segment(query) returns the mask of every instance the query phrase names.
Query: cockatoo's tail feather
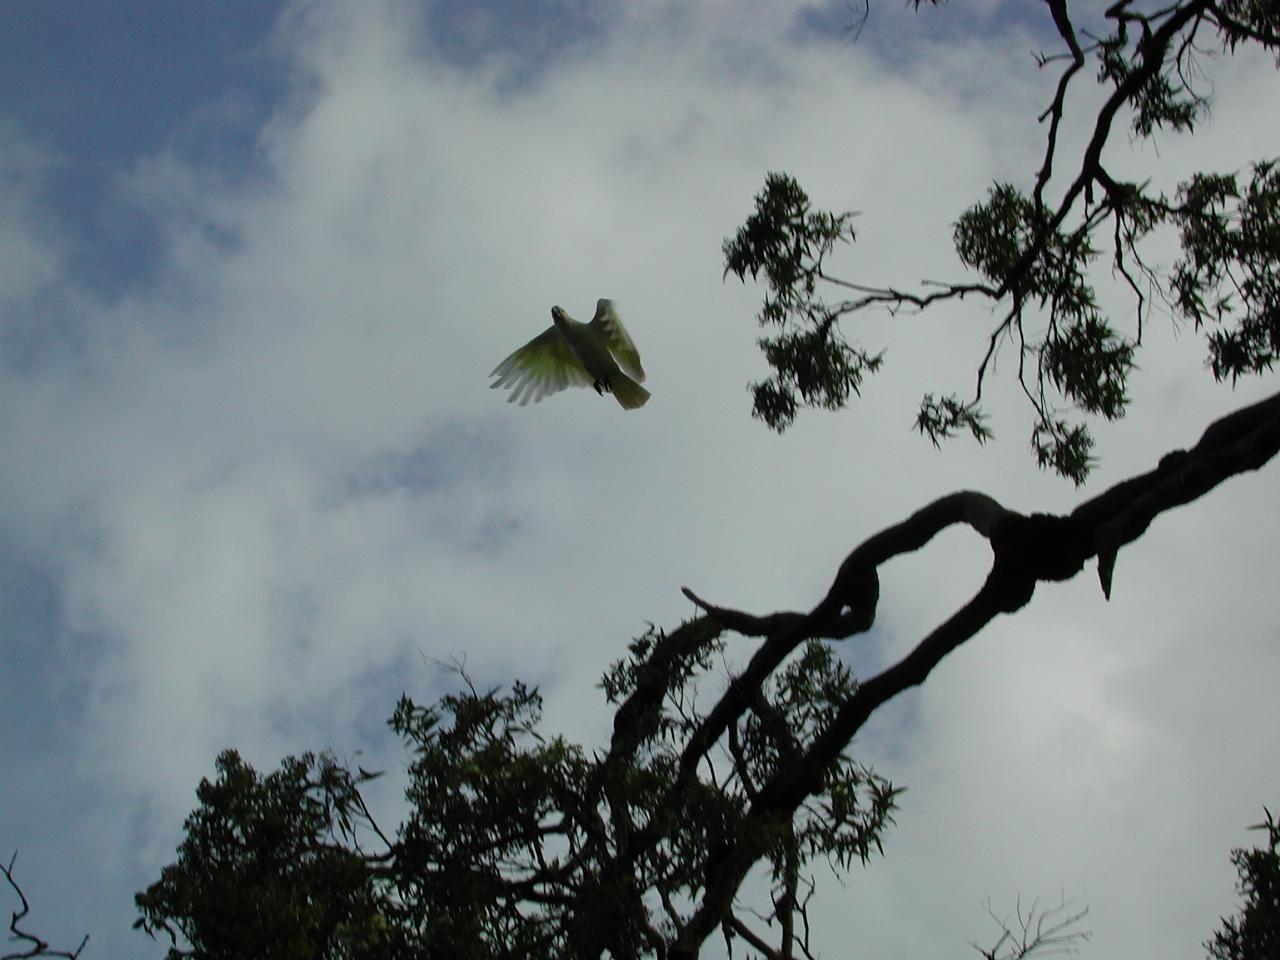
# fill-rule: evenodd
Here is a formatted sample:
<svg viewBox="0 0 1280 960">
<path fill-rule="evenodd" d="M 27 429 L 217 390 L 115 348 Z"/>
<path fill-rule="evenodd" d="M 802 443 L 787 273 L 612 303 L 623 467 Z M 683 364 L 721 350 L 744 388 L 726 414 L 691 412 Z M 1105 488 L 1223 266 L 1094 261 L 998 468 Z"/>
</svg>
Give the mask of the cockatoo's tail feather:
<svg viewBox="0 0 1280 960">
<path fill-rule="evenodd" d="M 611 376 L 609 385 L 612 392 L 622 407 L 628 410 L 639 408 L 644 405 L 651 396 L 649 392 L 625 374 L 620 371 Z"/>
</svg>

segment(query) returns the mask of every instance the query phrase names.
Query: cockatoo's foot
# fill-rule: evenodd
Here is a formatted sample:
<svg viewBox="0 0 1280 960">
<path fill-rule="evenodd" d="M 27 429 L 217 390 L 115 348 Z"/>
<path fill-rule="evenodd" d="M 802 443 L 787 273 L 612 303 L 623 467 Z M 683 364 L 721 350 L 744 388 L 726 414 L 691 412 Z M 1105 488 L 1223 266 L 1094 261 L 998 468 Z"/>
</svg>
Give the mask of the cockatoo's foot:
<svg viewBox="0 0 1280 960">
<path fill-rule="evenodd" d="M 606 378 L 593 382 L 593 387 L 598 395 L 602 396 L 606 392 L 612 392 L 610 379 L 606 377 Z"/>
</svg>

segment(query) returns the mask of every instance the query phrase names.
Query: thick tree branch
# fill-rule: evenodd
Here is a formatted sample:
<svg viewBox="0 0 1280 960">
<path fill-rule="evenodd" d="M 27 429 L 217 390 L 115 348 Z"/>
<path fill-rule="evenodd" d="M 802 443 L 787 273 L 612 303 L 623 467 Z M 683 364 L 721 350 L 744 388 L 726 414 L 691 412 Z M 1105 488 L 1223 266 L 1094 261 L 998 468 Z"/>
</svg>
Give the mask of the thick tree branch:
<svg viewBox="0 0 1280 960">
<path fill-rule="evenodd" d="M 964 521 L 988 539 L 994 556 L 988 575 L 976 594 L 899 662 L 861 684 L 804 754 L 759 786 L 736 844 L 721 851 L 708 869 L 704 896 L 670 952 L 672 958 L 694 958 L 704 940 L 726 917 L 748 871 L 764 854 L 768 838 L 792 819 L 801 804 L 820 789 L 823 776 L 878 707 L 924 681 L 940 661 L 1001 614 L 1013 613 L 1030 601 L 1038 582 L 1071 579 L 1093 555 L 1100 556 L 1100 579 L 1108 596 L 1116 550 L 1140 536 L 1158 514 L 1198 498 L 1227 478 L 1257 469 L 1280 453 L 1280 393 L 1215 421 L 1192 449 L 1167 455 L 1154 471 L 1118 484 L 1065 516 L 1016 514 L 980 493 L 962 492 L 937 500 L 907 520 L 868 539 L 847 557 L 827 597 L 780 634 L 767 640 L 745 671 L 732 683 L 686 751 L 705 750 L 741 712 L 747 701 L 745 686 L 758 683 L 799 644 L 816 636 L 848 599 L 857 602 L 850 585 L 871 583 L 878 563 L 920 547 L 945 526 Z M 764 619 L 733 613 L 748 623 Z M 875 618 L 872 599 L 867 626 Z"/>
<path fill-rule="evenodd" d="M 763 956 L 772 960 L 788 960 L 787 955 L 772 947 L 736 915 L 730 914 L 724 922 L 733 934 L 741 937 Z"/>
<path fill-rule="evenodd" d="M 1191 451 L 1175 451 L 1165 456 L 1155 470 L 1121 484 L 1081 505 L 1071 516 L 1095 528 L 1095 550 L 1099 558 L 1099 579 L 1105 595 L 1110 598 L 1113 569 L 1119 548 L 1138 539 L 1159 513 L 1192 502 L 1229 477 L 1259 469 L 1273 457 L 1280 446 L 1280 393 L 1233 413 L 1212 424 Z"/>
</svg>

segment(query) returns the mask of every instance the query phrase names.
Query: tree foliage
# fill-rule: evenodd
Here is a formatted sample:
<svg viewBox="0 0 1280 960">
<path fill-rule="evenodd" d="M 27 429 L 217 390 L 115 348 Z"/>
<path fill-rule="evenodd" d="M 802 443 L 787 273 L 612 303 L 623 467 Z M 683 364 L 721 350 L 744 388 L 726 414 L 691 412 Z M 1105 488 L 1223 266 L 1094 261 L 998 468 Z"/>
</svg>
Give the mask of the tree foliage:
<svg viewBox="0 0 1280 960">
<path fill-rule="evenodd" d="M 1265 820 L 1249 829 L 1262 830 L 1268 834 L 1266 842 L 1252 849 L 1235 848 L 1230 855 L 1239 875 L 1238 892 L 1245 898 L 1239 916 L 1223 919 L 1221 928 L 1205 946 L 1212 960 L 1269 960 L 1280 955 L 1280 824 L 1268 809 L 1264 808 Z"/>
<path fill-rule="evenodd" d="M 295 958 L 380 956 L 392 934 L 387 923 L 380 888 L 381 858 L 364 853 L 358 828 L 370 820 L 357 786 L 372 778 L 366 774 L 353 775 L 330 755 L 291 757 L 265 779 L 230 749 L 216 758 L 217 780 L 203 780 L 196 791 L 200 806 L 187 820 L 177 862 L 163 869 L 160 880 L 135 898 L 140 916 L 134 927 L 169 936 L 171 959 L 188 955 L 212 958 L 259 957 L 280 960 Z"/>
<path fill-rule="evenodd" d="M 329 756 L 290 758 L 272 775 L 262 778 L 230 750 L 218 758 L 216 781 L 203 780 L 178 858 L 137 901 L 143 930 L 169 935 L 172 957 L 545 957 L 662 955 L 664 942 L 679 930 L 683 907 L 704 892 L 710 860 L 738 841 L 758 788 L 813 739 L 855 685 L 847 669 L 816 641 L 754 696 L 758 707 L 701 777 L 683 774 L 679 749 L 700 719 L 688 699 L 721 643 L 705 622 L 672 638 L 650 630 L 604 678 L 605 694 L 621 705 L 658 697 L 641 733 L 620 728 L 609 754 L 589 759 L 581 748 L 539 734 L 540 698 L 518 682 L 507 692 L 466 687 L 426 708 L 402 698 L 390 722 L 413 756 L 406 793 L 410 814 L 391 841 L 376 826 L 356 788 L 371 775 L 351 776 Z M 805 809 L 773 825 L 764 844 L 778 922 L 803 943 L 793 921 L 804 916 L 811 861 L 827 859 L 842 866 L 871 857 L 891 816 L 896 789 L 842 752 Z M 662 690 L 651 689 L 655 654 L 671 668 Z M 377 854 L 364 851 L 361 836 L 381 841 Z M 730 933 L 754 937 L 739 917 Z"/>
<path fill-rule="evenodd" d="M 998 348 L 1011 342 L 1017 355 L 1016 375 L 1035 415 L 1030 445 L 1039 464 L 1082 484 L 1095 462 L 1088 417 L 1123 418 L 1129 401 L 1128 376 L 1137 364 L 1146 321 L 1154 305 L 1205 334 L 1211 371 L 1220 380 L 1270 370 L 1280 352 L 1280 284 L 1275 255 L 1280 246 L 1280 175 L 1273 159 L 1259 158 L 1244 172 L 1198 173 L 1166 193 L 1144 183 L 1123 182 L 1109 173 L 1103 154 L 1127 114 L 1131 136 L 1146 140 L 1161 132 L 1191 133 L 1210 116 L 1209 94 L 1195 82 L 1205 49 L 1231 51 L 1244 42 L 1279 49 L 1275 3 L 1190 0 L 1147 11 L 1127 0 L 1108 7 L 1100 24 L 1078 27 L 1069 16 L 1066 0 L 1046 2 L 1063 49 L 1037 58 L 1041 68 L 1061 68 L 1052 101 L 1039 119 L 1048 122 L 1043 164 L 1025 186 L 1001 182 L 959 216 L 952 235 L 958 261 L 978 276 L 966 281 L 925 281 L 918 291 L 866 285 L 841 278 L 829 264 L 838 245 L 854 243 L 853 214 L 818 211 L 797 181 L 783 173 L 770 173 L 750 218 L 724 245 L 726 275 L 764 280 L 767 288 L 759 323 L 778 332 L 759 341 L 773 376 L 753 385 L 755 416 L 781 433 L 804 407 L 840 409 L 883 364 L 885 353 L 853 345 L 842 333 L 841 322 L 870 308 L 918 312 L 946 300 L 980 297 L 996 305 L 1000 319 L 986 335 L 972 398 L 935 390 L 925 394 L 916 418 L 917 429 L 935 443 L 965 431 L 983 442 L 992 436 L 982 406 L 983 386 Z M 1091 58 L 1105 99 L 1079 156 L 1070 156 L 1060 136 L 1069 92 Z M 1135 322 L 1124 331 L 1105 313 L 1097 288 L 1099 268 L 1106 265 L 1131 299 Z M 1147 246 L 1163 229 L 1177 232 L 1182 256 L 1166 268 L 1148 262 Z"/>
</svg>

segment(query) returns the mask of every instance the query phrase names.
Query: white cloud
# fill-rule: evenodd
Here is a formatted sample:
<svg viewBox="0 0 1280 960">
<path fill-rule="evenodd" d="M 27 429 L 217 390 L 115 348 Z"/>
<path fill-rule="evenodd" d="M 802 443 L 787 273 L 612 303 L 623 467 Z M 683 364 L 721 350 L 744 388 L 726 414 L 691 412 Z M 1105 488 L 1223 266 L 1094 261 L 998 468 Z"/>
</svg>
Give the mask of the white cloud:
<svg viewBox="0 0 1280 960">
<path fill-rule="evenodd" d="M 442 678 L 418 656 L 461 657 L 487 682 L 522 677 L 544 684 L 550 727 L 597 743 L 605 714 L 594 680 L 648 619 L 669 627 L 691 612 L 678 586 L 758 611 L 811 604 L 855 542 L 951 488 L 984 488 L 1020 509 L 1067 509 L 1079 495 L 1033 470 L 1014 393 L 996 384 L 999 443 L 982 453 L 961 445 L 939 457 L 908 429 L 923 390 L 967 386 L 991 317 L 981 308 L 862 322 L 868 344 L 888 343 L 890 367 L 850 413 L 806 416 L 783 438 L 749 420 L 745 382 L 761 372 L 750 322 L 760 291 L 721 283 L 720 240 L 743 220 L 767 169 L 794 170 L 822 207 L 862 207 L 859 243 L 840 258 L 849 276 L 899 283 L 954 274 L 947 225 L 996 178 L 1021 178 L 1035 166 L 1043 76 L 977 40 L 936 48 L 919 70 L 885 69 L 868 34 L 854 47 L 788 39 L 791 11 L 779 5 L 632 5 L 599 47 L 574 49 L 524 89 L 505 88 L 498 69 L 471 74 L 426 57 L 402 8 L 306 6 L 283 21 L 275 44 L 293 58 L 300 82 L 260 140 L 267 176 L 233 185 L 172 154 L 148 161 L 132 180 L 169 231 L 169 269 L 157 286 L 116 304 L 80 306 L 84 350 L 9 377 L 0 441 L 13 457 L 0 482 L 2 530 L 60 573 L 66 620 L 60 655 L 86 692 L 70 767 L 105 789 L 88 822 L 142 840 L 128 869 L 153 878 L 217 749 L 234 744 L 268 768 L 283 752 L 330 746 L 398 763 L 396 745 L 369 739 L 368 716 L 389 712 L 399 688 L 429 700 Z M 981 900 L 1075 892 L 1093 905 L 1094 951 L 1192 957 L 1231 897 L 1227 850 L 1277 788 L 1275 750 L 1247 731 L 1265 728 L 1276 652 L 1266 600 L 1276 519 L 1266 471 L 1166 519 L 1119 559 L 1115 601 L 1106 605 L 1088 571 L 961 649 L 894 716 L 859 741 L 892 778 L 911 787 L 885 859 L 826 894 L 823 953 L 840 954 L 852 923 L 868 953 L 901 957 L 984 939 Z M 597 296 L 617 297 L 649 369 L 653 401 L 637 416 L 578 391 L 520 410 L 485 388 L 492 365 L 547 324 L 553 302 L 584 314 Z M 1187 354 L 1185 342 L 1156 341 L 1132 423 L 1104 433 L 1102 486 L 1193 440 L 1209 418 L 1239 403 L 1192 366 L 1167 375 L 1157 357 Z M 986 552 L 959 533 L 886 571 L 877 657 L 899 655 L 978 585 Z M 1267 149 L 1261 125 L 1227 107 L 1211 141 Z M 1222 85 L 1276 81 L 1250 63 L 1224 66 Z M 32 276 L 60 275 L 56 252 L 44 251 Z"/>
</svg>

